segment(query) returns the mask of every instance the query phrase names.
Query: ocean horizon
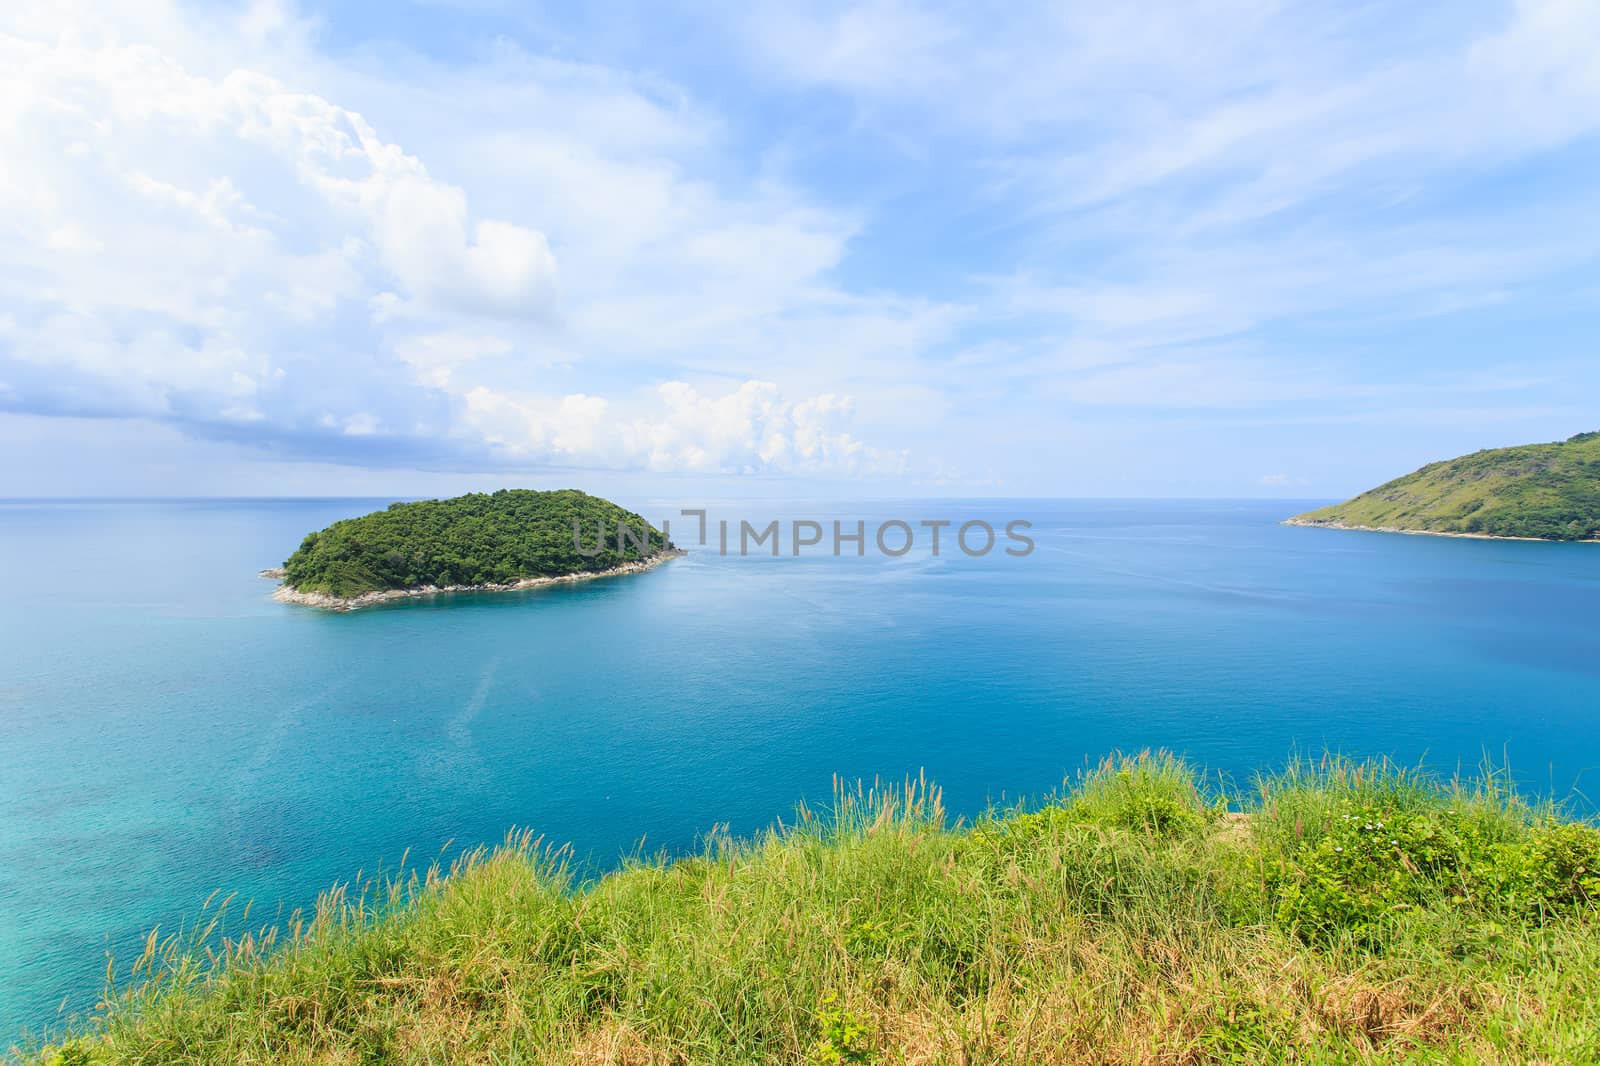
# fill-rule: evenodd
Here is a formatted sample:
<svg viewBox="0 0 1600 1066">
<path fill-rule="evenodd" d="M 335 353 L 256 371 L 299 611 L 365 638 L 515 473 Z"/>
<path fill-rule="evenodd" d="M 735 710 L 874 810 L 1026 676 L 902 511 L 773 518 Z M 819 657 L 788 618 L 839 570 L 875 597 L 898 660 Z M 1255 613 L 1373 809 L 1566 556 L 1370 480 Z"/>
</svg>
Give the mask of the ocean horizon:
<svg viewBox="0 0 1600 1066">
<path fill-rule="evenodd" d="M 257 570 L 279 565 L 309 530 L 386 505 L 390 498 L 322 498 L 22 499 L 0 501 L 0 554 L 7 560 L 0 746 L 5 781 L 0 826 L 0 1033 L 53 1030 L 95 1005 L 110 953 L 122 978 L 152 927 L 174 932 L 216 894 L 254 901 L 246 929 L 282 919 L 332 884 L 497 843 L 517 826 L 571 847 L 584 870 L 605 871 L 629 853 L 688 853 L 715 826 L 743 835 L 831 797 L 834 780 L 930 778 L 957 815 L 1049 792 L 1113 751 L 1170 748 L 1241 788 L 1294 753 L 1337 752 L 1469 773 L 1486 764 L 1507 769 L 1522 787 L 1592 810 L 1584 790 L 1600 760 L 1599 551 L 1593 545 L 1469 540 L 1285 527 L 1280 520 L 1321 500 L 1160 500 L 624 501 L 652 521 L 668 517 L 685 556 L 644 573 L 516 592 L 438 596 L 341 614 L 276 603 Z M 704 506 L 711 520 L 866 522 L 865 552 L 721 554 L 715 535 L 702 546 L 681 510 Z M 994 551 L 933 555 L 925 538 L 897 557 L 877 551 L 869 531 L 883 522 L 982 521 L 1002 532 Z M 1004 527 L 1024 520 L 1031 551 L 1007 555 Z"/>
</svg>

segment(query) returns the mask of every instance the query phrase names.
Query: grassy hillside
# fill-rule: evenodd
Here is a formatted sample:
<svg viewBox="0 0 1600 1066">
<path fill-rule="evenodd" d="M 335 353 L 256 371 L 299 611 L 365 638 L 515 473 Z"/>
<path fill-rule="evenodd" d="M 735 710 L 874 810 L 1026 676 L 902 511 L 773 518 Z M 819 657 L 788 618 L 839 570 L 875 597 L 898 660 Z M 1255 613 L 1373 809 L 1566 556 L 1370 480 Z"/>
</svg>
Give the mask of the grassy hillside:
<svg viewBox="0 0 1600 1066">
<path fill-rule="evenodd" d="M 642 862 L 589 885 L 574 885 L 561 858 L 524 837 L 427 875 L 330 895 L 280 944 L 253 938 L 230 944 L 214 977 L 193 944 L 154 941 L 136 970 L 155 977 L 136 991 L 114 993 L 79 1039 L 26 1057 L 61 1063 L 464 1063 L 1583 1062 L 1600 1061 L 1600 832 L 1525 803 L 1496 779 L 1451 784 L 1373 764 L 1295 765 L 1235 799 L 1248 813 L 1230 813 L 1186 765 L 1162 755 L 1108 762 L 1052 802 L 951 826 L 929 787 L 840 794 L 833 809 L 743 843 L 713 838 L 698 856 L 667 865 Z"/>
<path fill-rule="evenodd" d="M 1600 433 L 1585 433 L 1563 442 L 1487 450 L 1429 465 L 1343 503 L 1297 516 L 1292 521 L 1305 524 L 1328 524 L 1559 540 L 1591 539 L 1600 536 Z"/>
<path fill-rule="evenodd" d="M 522 579 L 608 569 L 655 554 L 667 546 L 663 536 L 641 517 L 603 499 L 575 490 L 502 490 L 490 494 L 476 493 L 450 499 L 393 504 L 386 510 L 339 522 L 309 535 L 285 563 L 285 582 L 295 590 L 349 597 L 372 591 L 427 586 L 506 584 Z M 649 548 L 644 552 L 626 538 L 618 552 L 617 529 L 623 522 Z M 573 523 L 583 532 L 579 541 L 585 550 L 597 548 L 599 527 L 607 533 L 602 549 L 591 557 L 576 550 Z"/>
</svg>

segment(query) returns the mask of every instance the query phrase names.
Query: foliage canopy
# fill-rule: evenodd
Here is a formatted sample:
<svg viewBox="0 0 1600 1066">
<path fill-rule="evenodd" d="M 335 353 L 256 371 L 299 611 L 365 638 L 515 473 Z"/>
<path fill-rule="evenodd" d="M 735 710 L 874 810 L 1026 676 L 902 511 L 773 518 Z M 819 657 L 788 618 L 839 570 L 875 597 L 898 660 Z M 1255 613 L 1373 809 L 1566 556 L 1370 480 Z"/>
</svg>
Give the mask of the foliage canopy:
<svg viewBox="0 0 1600 1066">
<path fill-rule="evenodd" d="M 295 590 L 349 597 L 372 591 L 436 586 L 508 584 L 521 579 L 606 570 L 651 557 L 670 547 L 662 534 L 637 514 L 576 489 L 550 491 L 512 490 L 469 494 L 449 499 L 390 504 L 389 509 L 342 521 L 308 535 L 285 563 L 285 582 Z M 631 535 L 618 535 L 624 525 Z"/>
</svg>

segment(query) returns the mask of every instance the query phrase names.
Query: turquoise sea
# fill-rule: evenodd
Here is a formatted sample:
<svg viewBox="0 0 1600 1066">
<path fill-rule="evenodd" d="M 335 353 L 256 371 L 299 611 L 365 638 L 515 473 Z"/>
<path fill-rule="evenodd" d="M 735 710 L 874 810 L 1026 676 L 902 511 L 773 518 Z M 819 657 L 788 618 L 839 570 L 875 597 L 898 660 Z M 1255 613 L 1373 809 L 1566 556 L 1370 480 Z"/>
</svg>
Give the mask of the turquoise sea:
<svg viewBox="0 0 1600 1066">
<path fill-rule="evenodd" d="M 930 555 L 925 542 L 901 558 L 727 556 L 693 545 L 693 522 L 674 521 L 674 537 L 693 553 L 645 574 L 519 593 L 442 597 L 340 615 L 275 604 L 256 570 L 279 563 L 306 532 L 388 500 L 0 501 L 0 1046 L 93 1005 L 109 952 L 131 961 L 148 929 L 194 918 L 214 890 L 255 900 L 252 924 L 311 901 L 319 889 L 409 853 L 414 864 L 530 826 L 601 868 L 639 847 L 682 851 L 715 824 L 747 832 L 831 793 L 833 776 L 898 778 L 927 771 L 957 812 L 1048 789 L 1109 750 L 1167 746 L 1240 780 L 1298 750 L 1382 754 L 1447 769 L 1507 762 L 1529 787 L 1564 794 L 1593 783 L 1600 759 L 1600 547 L 1331 532 L 1275 524 L 1311 502 L 943 501 L 854 504 L 619 500 L 655 520 L 691 505 L 760 525 L 770 518 L 1032 521 L 1036 550 L 1027 557 Z"/>
</svg>

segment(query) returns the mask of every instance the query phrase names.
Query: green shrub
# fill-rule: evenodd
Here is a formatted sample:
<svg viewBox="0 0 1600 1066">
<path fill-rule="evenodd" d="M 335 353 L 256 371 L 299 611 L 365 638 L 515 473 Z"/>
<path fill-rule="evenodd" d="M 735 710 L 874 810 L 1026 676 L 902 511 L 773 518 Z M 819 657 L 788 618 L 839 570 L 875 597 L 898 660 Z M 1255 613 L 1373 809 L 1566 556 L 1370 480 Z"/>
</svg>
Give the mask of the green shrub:
<svg viewBox="0 0 1600 1066">
<path fill-rule="evenodd" d="M 1293 855 L 1273 862 L 1269 880 L 1276 893 L 1276 916 L 1280 923 L 1307 935 L 1328 935 L 1343 929 L 1367 936 L 1394 913 L 1444 900 L 1461 902 L 1478 897 L 1486 879 L 1506 866 L 1506 854 L 1492 827 L 1475 818 L 1458 816 L 1453 808 L 1409 810 L 1347 802 L 1341 804 L 1320 836 L 1308 837 Z"/>
<path fill-rule="evenodd" d="M 1205 1055 L 1203 1061 L 1254 1066 L 1259 1063 L 1280 1060 L 1293 1044 L 1294 1031 L 1292 1021 L 1280 1010 L 1267 1007 L 1235 991 L 1220 998 L 1211 1008 L 1211 1018 L 1196 1041 Z"/>
<path fill-rule="evenodd" d="M 1013 852 L 1022 847 L 1033 848 L 1047 840 L 1056 839 L 1080 824 L 1067 809 L 1059 805 L 1049 805 L 1032 811 L 1017 812 L 978 823 L 963 841 L 967 848 L 990 848 L 1005 852 Z"/>
<path fill-rule="evenodd" d="M 1600 829 L 1579 823 L 1536 826 L 1524 846 L 1522 870 L 1524 891 L 1529 898 L 1551 907 L 1589 906 L 1600 902 Z"/>
<path fill-rule="evenodd" d="M 877 1055 L 872 1045 L 870 1027 L 867 1021 L 841 1004 L 836 993 L 830 991 L 824 995 L 815 1016 L 820 1032 L 811 1054 L 812 1061 L 830 1066 L 841 1064 L 867 1064 L 877 1061 Z"/>
<path fill-rule="evenodd" d="M 1600 902 L 1600 830 L 1581 823 L 1516 824 L 1517 807 L 1407 809 L 1345 802 L 1321 834 L 1308 835 L 1290 855 L 1272 862 L 1268 882 L 1275 895 L 1275 916 L 1282 925 L 1314 937 L 1344 930 L 1371 937 L 1386 918 L 1405 910 L 1441 903 L 1469 907 L 1501 917 L 1528 910 L 1570 909 Z"/>
</svg>

